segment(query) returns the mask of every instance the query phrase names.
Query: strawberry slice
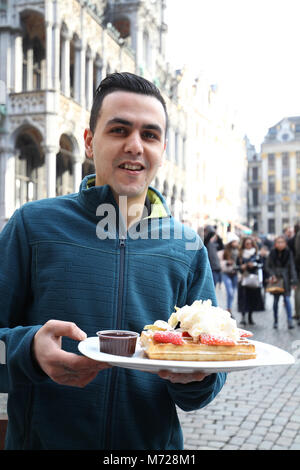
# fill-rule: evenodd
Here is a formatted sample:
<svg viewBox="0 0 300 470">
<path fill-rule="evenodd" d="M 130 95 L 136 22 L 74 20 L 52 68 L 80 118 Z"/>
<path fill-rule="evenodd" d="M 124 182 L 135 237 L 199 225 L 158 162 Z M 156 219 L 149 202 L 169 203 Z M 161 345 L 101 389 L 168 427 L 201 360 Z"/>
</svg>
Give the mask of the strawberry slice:
<svg viewBox="0 0 300 470">
<path fill-rule="evenodd" d="M 246 330 L 239 328 L 240 337 L 243 338 L 252 337 L 253 335 L 253 333 L 247 330 Z"/>
<path fill-rule="evenodd" d="M 187 337 L 191 338 L 192 337 L 187 331 L 183 331 L 182 333 L 182 337 Z"/>
<path fill-rule="evenodd" d="M 156 342 L 163 343 L 170 343 L 176 345 L 183 345 L 184 343 L 182 336 L 180 333 L 176 333 L 172 331 L 158 331 L 154 333 L 153 338 Z"/>
<path fill-rule="evenodd" d="M 202 344 L 218 346 L 220 345 L 229 346 L 237 344 L 232 339 L 225 337 L 211 335 L 204 333 L 199 336 L 200 341 Z"/>
</svg>

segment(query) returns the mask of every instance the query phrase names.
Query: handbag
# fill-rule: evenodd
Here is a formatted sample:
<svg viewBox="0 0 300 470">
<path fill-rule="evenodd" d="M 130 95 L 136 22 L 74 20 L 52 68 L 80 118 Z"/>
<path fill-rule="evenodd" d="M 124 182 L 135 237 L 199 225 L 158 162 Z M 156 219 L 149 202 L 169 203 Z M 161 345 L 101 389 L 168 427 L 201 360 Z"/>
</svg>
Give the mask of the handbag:
<svg viewBox="0 0 300 470">
<path fill-rule="evenodd" d="M 258 274 L 249 274 L 243 276 L 242 279 L 241 285 L 245 287 L 253 288 L 257 288 L 260 287 L 260 283 Z"/>
<path fill-rule="evenodd" d="M 268 280 L 268 284 L 266 288 L 266 292 L 273 294 L 279 294 L 284 293 L 285 289 L 284 288 L 284 283 L 283 278 L 276 278 L 275 282 L 272 278 Z"/>
</svg>

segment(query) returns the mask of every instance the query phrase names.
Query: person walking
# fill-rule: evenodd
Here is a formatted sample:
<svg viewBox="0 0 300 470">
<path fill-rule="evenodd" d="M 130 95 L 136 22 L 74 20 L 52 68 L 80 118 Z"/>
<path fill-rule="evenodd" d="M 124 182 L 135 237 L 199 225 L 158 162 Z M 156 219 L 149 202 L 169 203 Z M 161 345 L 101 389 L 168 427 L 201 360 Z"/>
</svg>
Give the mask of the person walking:
<svg viewBox="0 0 300 470">
<path fill-rule="evenodd" d="M 232 314 L 232 307 L 235 293 L 237 289 L 238 281 L 238 274 L 237 261 L 239 250 L 239 237 L 234 233 L 228 231 L 227 238 L 227 243 L 224 249 L 220 254 L 220 258 L 222 273 L 222 279 L 225 286 L 226 291 L 227 303 L 227 310 Z"/>
<path fill-rule="evenodd" d="M 295 290 L 295 316 L 299 326 L 300 324 L 300 224 L 297 226 L 299 227 L 296 233 L 294 243 L 295 266 L 298 278 L 298 281 L 297 286 Z"/>
<path fill-rule="evenodd" d="M 261 292 L 262 273 L 261 272 L 262 263 L 258 252 L 258 248 L 254 240 L 250 236 L 243 239 L 241 244 L 237 261 L 241 275 L 241 278 L 238 284 L 238 310 L 242 315 L 241 325 L 246 325 L 246 314 L 248 311 L 248 321 L 250 325 L 254 325 L 253 317 L 252 316 L 255 311 L 264 311 L 264 304 Z"/>
<path fill-rule="evenodd" d="M 221 266 L 220 259 L 218 253 L 217 238 L 215 230 L 212 226 L 207 226 L 205 229 L 204 244 L 207 250 L 209 260 L 213 276 L 214 284 L 216 288 L 218 282 L 221 286 L 222 280 Z"/>
<path fill-rule="evenodd" d="M 282 294 L 278 293 L 274 293 L 273 309 L 274 317 L 274 328 L 278 328 L 278 308 L 280 296 L 283 295 L 284 305 L 286 310 L 288 326 L 289 329 L 294 328 L 292 317 L 292 308 L 290 299 L 291 289 L 292 287 L 296 287 L 297 283 L 297 276 L 292 253 L 288 247 L 287 242 L 284 236 L 279 236 L 275 238 L 274 247 L 269 254 L 266 267 L 270 275 L 270 282 L 276 282 L 282 278 L 284 291 Z"/>
</svg>

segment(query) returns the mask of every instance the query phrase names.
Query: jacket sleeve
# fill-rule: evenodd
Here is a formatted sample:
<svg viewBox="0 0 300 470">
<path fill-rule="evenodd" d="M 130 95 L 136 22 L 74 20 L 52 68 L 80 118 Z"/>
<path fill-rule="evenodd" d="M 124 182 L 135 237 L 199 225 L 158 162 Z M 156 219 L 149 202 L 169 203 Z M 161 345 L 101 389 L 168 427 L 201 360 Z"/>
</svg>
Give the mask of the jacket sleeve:
<svg viewBox="0 0 300 470">
<path fill-rule="evenodd" d="M 215 373 L 208 376 L 203 380 L 198 382 L 193 382 L 186 384 L 174 384 L 169 381 L 167 383 L 169 393 L 176 405 L 185 411 L 190 411 L 202 408 L 212 401 L 222 388 L 225 382 L 227 373 Z M 194 274 L 193 279 L 188 291 L 187 305 L 191 305 L 196 300 L 202 299 L 203 300 L 211 299 L 214 306 L 216 306 L 217 302 L 212 274 L 207 254 L 206 248 L 204 247 L 198 252 L 199 258 L 196 271 Z"/>
<path fill-rule="evenodd" d="M 44 374 L 36 366 L 31 358 L 31 345 L 33 337 L 41 325 L 28 326 L 26 312 L 32 300 L 31 283 L 31 249 L 28 241 L 21 210 L 15 212 L 0 234 L 0 251 L 1 255 L 0 264 L 0 339 L 2 348 L 5 352 L 5 358 L 0 367 L 0 391 L 7 392 L 12 382 L 16 384 L 30 381 L 34 382 L 44 380 Z"/>
</svg>

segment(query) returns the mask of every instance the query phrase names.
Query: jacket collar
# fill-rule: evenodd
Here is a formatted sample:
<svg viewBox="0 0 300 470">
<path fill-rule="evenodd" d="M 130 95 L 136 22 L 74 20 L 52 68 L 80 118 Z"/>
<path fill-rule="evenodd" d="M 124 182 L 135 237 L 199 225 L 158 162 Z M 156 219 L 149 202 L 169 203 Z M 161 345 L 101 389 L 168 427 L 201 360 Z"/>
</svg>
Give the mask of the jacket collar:
<svg viewBox="0 0 300 470">
<path fill-rule="evenodd" d="M 99 186 L 95 186 L 96 176 L 97 175 L 94 174 L 88 175 L 82 180 L 79 191 L 79 202 L 87 208 L 91 212 L 96 215 L 97 208 L 102 203 L 111 203 L 114 207 L 118 208 L 117 204 L 114 198 L 113 194 L 109 185 Z M 155 188 L 149 187 L 147 193 L 147 198 L 148 200 L 146 206 L 151 207 L 151 211 L 147 218 L 162 218 L 171 216 L 169 209 L 162 195 Z"/>
</svg>

